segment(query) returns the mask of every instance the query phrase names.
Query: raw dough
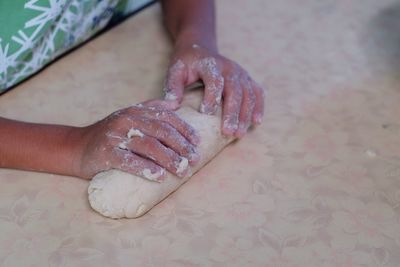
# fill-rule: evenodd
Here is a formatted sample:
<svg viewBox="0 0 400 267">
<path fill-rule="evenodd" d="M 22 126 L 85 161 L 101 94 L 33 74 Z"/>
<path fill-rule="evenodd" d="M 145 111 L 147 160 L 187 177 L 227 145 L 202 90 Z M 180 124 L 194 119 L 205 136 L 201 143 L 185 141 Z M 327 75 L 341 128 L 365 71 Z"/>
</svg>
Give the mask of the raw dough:
<svg viewBox="0 0 400 267">
<path fill-rule="evenodd" d="M 100 173 L 94 177 L 90 183 L 88 190 L 90 204 L 92 208 L 107 217 L 116 218 L 135 218 L 142 215 L 177 189 L 191 177 L 179 178 L 169 172 L 163 183 L 154 182 L 117 170 L 108 171 Z M 201 142 L 198 148 L 201 155 L 201 160 L 196 166 L 192 167 L 192 172 L 195 173 L 209 161 L 228 144 L 234 139 L 223 137 L 220 130 L 221 124 L 221 110 L 216 116 L 211 116 L 202 114 L 197 111 L 201 100 L 201 93 L 194 91 L 186 95 L 182 107 L 177 112 L 179 116 L 193 126 L 198 132 L 201 138 Z"/>
</svg>

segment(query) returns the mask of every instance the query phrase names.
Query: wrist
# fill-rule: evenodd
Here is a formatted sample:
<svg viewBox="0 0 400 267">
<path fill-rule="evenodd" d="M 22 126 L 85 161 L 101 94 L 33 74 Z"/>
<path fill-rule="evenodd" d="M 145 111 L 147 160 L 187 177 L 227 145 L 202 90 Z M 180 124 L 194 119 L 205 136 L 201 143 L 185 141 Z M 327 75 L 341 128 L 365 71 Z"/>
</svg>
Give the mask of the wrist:
<svg viewBox="0 0 400 267">
<path fill-rule="evenodd" d="M 71 127 L 65 136 L 65 139 L 63 149 L 66 156 L 67 162 L 67 166 L 66 171 L 69 175 L 77 177 L 82 177 L 82 166 L 84 151 L 88 144 L 87 132 L 87 127 Z"/>
<path fill-rule="evenodd" d="M 218 49 L 215 34 L 209 33 L 203 33 L 203 34 L 189 28 L 185 30 L 178 34 L 175 40 L 175 50 L 178 50 L 184 48 L 190 47 L 194 47 L 198 46 L 199 47 L 204 48 L 214 53 L 218 54 Z"/>
</svg>

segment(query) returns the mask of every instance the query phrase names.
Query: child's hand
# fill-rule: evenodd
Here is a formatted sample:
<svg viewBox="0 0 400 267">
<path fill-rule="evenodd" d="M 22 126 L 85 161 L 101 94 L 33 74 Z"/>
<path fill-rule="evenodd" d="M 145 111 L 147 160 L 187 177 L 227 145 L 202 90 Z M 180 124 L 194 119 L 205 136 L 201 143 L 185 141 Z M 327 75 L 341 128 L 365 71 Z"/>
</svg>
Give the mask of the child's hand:
<svg viewBox="0 0 400 267">
<path fill-rule="evenodd" d="M 221 98 L 224 97 L 223 110 L 223 119 L 222 130 L 225 135 L 233 135 L 237 137 L 242 137 L 247 131 L 251 124 L 260 124 L 263 116 L 264 104 L 264 90 L 254 81 L 250 77 L 246 71 L 236 63 L 220 55 L 212 50 L 201 47 L 197 45 L 178 47 L 172 58 L 172 62 L 167 75 L 165 86 L 165 99 L 176 103 L 180 103 L 182 99 L 184 88 L 189 85 L 201 79 L 205 86 L 205 93 L 203 101 L 200 108 L 200 111 L 207 114 L 213 114 L 221 103 Z"/>
<path fill-rule="evenodd" d="M 195 146 L 199 143 L 199 138 L 192 127 L 182 120 L 173 112 L 139 104 L 116 112 L 104 119 L 94 124 L 79 130 L 78 136 L 79 144 L 76 171 L 78 176 L 89 179 L 101 171 L 112 169 L 118 169 L 152 180 L 161 181 L 165 176 L 165 169 L 181 177 L 190 172 L 190 167 L 183 157 L 189 160 L 190 165 L 194 164 L 200 159 Z"/>
</svg>

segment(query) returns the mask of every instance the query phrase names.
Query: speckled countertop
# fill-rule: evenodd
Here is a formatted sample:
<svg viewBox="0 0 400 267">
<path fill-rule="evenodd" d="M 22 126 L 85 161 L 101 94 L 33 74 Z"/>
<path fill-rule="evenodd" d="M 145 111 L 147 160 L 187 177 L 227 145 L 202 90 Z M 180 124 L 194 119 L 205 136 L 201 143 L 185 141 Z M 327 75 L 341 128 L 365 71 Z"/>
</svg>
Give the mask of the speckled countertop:
<svg viewBox="0 0 400 267">
<path fill-rule="evenodd" d="M 87 200 L 87 181 L 68 177 L 0 169 L 0 266 L 360 266 L 400 266 L 400 60 L 400 2 L 392 0 L 283 0 L 218 0 L 219 40 L 222 53 L 238 61 L 264 86 L 269 88 L 266 116 L 262 126 L 225 150 L 178 191 L 143 217 L 135 220 L 112 220 L 102 217 L 90 209 Z M 0 116 L 28 121 L 78 125 L 91 123 L 120 108 L 161 94 L 162 82 L 171 49 L 160 22 L 160 7 L 156 4 L 60 60 L 31 79 L 0 98 Z"/>
</svg>

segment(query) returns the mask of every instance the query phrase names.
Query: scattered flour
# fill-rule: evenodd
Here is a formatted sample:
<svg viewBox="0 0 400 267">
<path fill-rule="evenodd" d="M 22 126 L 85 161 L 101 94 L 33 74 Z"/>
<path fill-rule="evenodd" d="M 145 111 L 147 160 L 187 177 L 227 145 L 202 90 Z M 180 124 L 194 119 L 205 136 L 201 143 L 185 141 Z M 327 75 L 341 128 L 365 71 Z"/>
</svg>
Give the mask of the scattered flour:
<svg viewBox="0 0 400 267">
<path fill-rule="evenodd" d="M 131 128 L 127 134 L 127 137 L 130 138 L 135 137 L 133 136 L 143 137 L 144 135 L 140 130 L 132 128 L 132 130 Z"/>
<path fill-rule="evenodd" d="M 178 98 L 174 92 L 166 92 L 165 96 L 165 100 L 172 101 L 176 101 Z"/>
<path fill-rule="evenodd" d="M 365 153 L 367 156 L 371 158 L 375 158 L 377 155 L 377 154 L 374 150 L 370 149 L 367 149 Z"/>
<path fill-rule="evenodd" d="M 126 150 L 128 150 L 127 145 L 127 141 L 126 140 L 124 141 L 120 143 L 119 143 L 118 147 L 121 149 Z"/>
<path fill-rule="evenodd" d="M 143 137 L 144 135 L 141 131 L 137 129 L 132 128 L 128 131 L 127 136 L 129 139 L 135 136 L 139 137 Z M 128 145 L 129 140 L 124 140 L 118 144 L 119 149 L 128 150 L 127 143 Z"/>
</svg>

